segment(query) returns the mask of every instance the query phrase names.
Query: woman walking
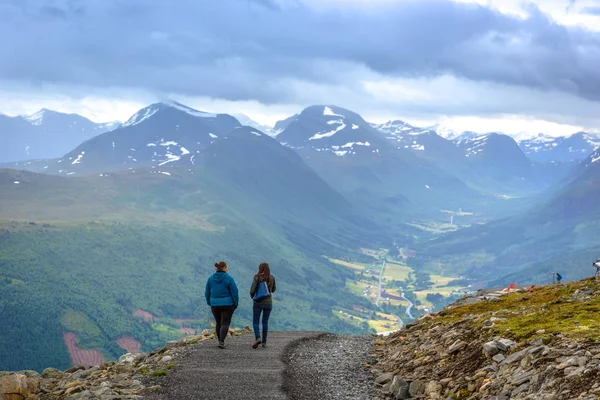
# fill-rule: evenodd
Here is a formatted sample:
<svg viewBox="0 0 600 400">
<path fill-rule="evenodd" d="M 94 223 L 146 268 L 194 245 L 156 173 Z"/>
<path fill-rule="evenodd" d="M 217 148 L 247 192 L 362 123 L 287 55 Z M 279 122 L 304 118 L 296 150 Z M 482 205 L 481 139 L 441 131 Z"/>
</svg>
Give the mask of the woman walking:
<svg viewBox="0 0 600 400">
<path fill-rule="evenodd" d="M 272 295 L 276 290 L 276 286 L 275 277 L 270 272 L 270 268 L 268 263 L 261 263 L 258 268 L 258 272 L 255 274 L 250 291 L 250 295 L 253 300 L 253 326 L 256 339 L 252 346 L 255 350 L 261 343 L 263 348 L 266 347 L 268 330 L 268 323 L 272 307 Z M 262 341 L 260 331 L 260 320 L 262 312 Z"/>
<path fill-rule="evenodd" d="M 215 264 L 216 271 L 207 281 L 205 291 L 206 302 L 210 306 L 216 322 L 215 328 L 219 343 L 217 347 L 224 348 L 224 342 L 227 335 L 233 314 L 238 305 L 239 301 L 238 289 L 232 276 L 227 273 L 228 267 L 224 260 Z"/>
</svg>

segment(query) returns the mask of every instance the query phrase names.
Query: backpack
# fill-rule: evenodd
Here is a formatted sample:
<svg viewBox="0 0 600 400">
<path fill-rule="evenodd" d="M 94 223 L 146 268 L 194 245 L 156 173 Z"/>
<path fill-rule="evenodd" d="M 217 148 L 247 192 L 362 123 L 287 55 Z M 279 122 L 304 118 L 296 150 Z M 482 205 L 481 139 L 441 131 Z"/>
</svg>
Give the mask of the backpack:
<svg viewBox="0 0 600 400">
<path fill-rule="evenodd" d="M 260 301 L 265 299 L 271 297 L 271 294 L 268 285 L 266 281 L 263 281 L 258 283 L 257 291 L 256 292 L 254 297 L 253 298 L 254 301 Z"/>
</svg>

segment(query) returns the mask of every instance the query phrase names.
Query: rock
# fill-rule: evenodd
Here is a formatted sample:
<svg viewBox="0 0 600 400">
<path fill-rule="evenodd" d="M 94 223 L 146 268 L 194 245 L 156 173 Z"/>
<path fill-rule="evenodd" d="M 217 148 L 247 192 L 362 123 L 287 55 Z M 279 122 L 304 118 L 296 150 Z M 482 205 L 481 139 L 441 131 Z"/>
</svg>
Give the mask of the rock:
<svg viewBox="0 0 600 400">
<path fill-rule="evenodd" d="M 395 400 L 402 400 L 409 399 L 410 397 L 409 385 L 406 381 L 402 380 L 398 389 L 394 395 Z"/>
<path fill-rule="evenodd" d="M 394 373 L 390 372 L 379 375 L 375 380 L 375 383 L 382 385 L 384 385 L 392 381 L 394 377 Z"/>
<path fill-rule="evenodd" d="M 524 383 L 512 391 L 511 394 L 512 396 L 516 396 L 524 392 L 528 391 L 531 385 L 528 383 Z"/>
<path fill-rule="evenodd" d="M 498 363 L 502 362 L 506 357 L 506 356 L 500 353 L 492 357 L 492 360 Z"/>
<path fill-rule="evenodd" d="M 512 376 L 511 383 L 512 385 L 517 386 L 521 385 L 526 382 L 530 380 L 533 374 L 533 370 L 528 371 L 524 372 L 517 370 L 518 371 Z"/>
<path fill-rule="evenodd" d="M 448 353 L 451 354 L 458 352 L 467 346 L 467 343 L 459 339 L 460 340 L 456 340 L 450 347 L 449 346 Z"/>
<path fill-rule="evenodd" d="M 425 390 L 425 395 L 429 398 L 433 398 L 440 397 L 440 393 L 442 390 L 442 385 L 437 381 L 431 381 L 426 385 Z"/>
<path fill-rule="evenodd" d="M 8 374 L 10 375 L 5 375 L 0 378 L 0 399 L 5 400 L 22 400 L 32 395 L 34 395 L 40 392 L 40 382 L 38 378 L 30 378 L 23 374 Z"/>
<path fill-rule="evenodd" d="M 510 364 L 514 362 L 519 361 L 527 354 L 527 349 L 525 349 L 509 355 L 506 359 L 501 362 L 501 366 L 502 365 Z"/>
<path fill-rule="evenodd" d="M 126 353 L 119 358 L 119 363 L 132 363 L 135 359 L 135 354 L 130 353 Z"/>
<path fill-rule="evenodd" d="M 179 341 L 175 340 L 174 341 L 170 341 L 166 343 L 165 348 L 166 350 L 171 349 L 179 345 Z"/>
<path fill-rule="evenodd" d="M 73 373 L 78 371 L 81 370 L 85 369 L 85 366 L 83 365 L 76 365 L 72 367 L 66 370 L 65 369 L 65 373 Z"/>
<path fill-rule="evenodd" d="M 424 382 L 417 380 L 412 382 L 411 382 L 409 386 L 409 393 L 411 397 L 414 397 L 422 395 L 425 393 L 426 385 Z"/>
<path fill-rule="evenodd" d="M 497 346 L 500 351 L 506 351 L 515 346 L 516 344 L 517 343 L 513 341 L 508 339 L 499 339 L 496 343 Z"/>
<path fill-rule="evenodd" d="M 499 353 L 501 351 L 498 347 L 496 342 L 492 341 L 493 342 L 488 342 L 483 345 L 483 352 L 487 357 L 491 357 Z"/>
<path fill-rule="evenodd" d="M 59 379 L 63 377 L 63 373 L 59 370 L 55 368 L 47 368 L 42 372 L 41 376 L 44 378 L 54 378 Z"/>
<path fill-rule="evenodd" d="M 171 356 L 165 356 L 161 358 L 160 362 L 163 363 L 168 363 L 172 361 L 173 359 L 173 357 Z"/>
</svg>

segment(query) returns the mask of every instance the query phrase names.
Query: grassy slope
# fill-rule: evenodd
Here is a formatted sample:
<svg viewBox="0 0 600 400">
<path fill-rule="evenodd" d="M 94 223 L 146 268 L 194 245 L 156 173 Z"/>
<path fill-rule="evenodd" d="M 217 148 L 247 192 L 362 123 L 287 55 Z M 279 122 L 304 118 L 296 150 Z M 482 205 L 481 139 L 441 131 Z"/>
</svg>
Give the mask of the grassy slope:
<svg viewBox="0 0 600 400">
<path fill-rule="evenodd" d="M 121 175 L 109 178 L 67 179 L 41 176 L 10 171 L 0 174 L 5 182 L 1 192 L 0 229 L 0 274 L 11 279 L 0 279 L 0 297 L 7 302 L 0 312 L 4 320 L 14 321 L 0 339 L 0 353 L 13 355 L 2 359 L 1 369 L 43 368 L 52 365 L 63 369 L 70 363 L 61 338 L 64 328 L 60 323 L 66 309 L 83 312 L 102 331 L 100 336 L 80 331 L 80 348 L 101 343 L 105 357 L 114 358 L 125 352 L 114 343 L 117 337 L 127 334 L 141 341 L 145 351 L 163 344 L 173 333 L 159 332 L 131 316 L 134 310 L 143 309 L 167 321 L 172 318 L 191 318 L 206 328 L 210 319 L 209 311 L 203 302 L 204 281 L 213 271 L 212 264 L 219 259 L 226 259 L 240 287 L 242 302 L 234 320 L 237 325 L 249 324 L 251 317 L 250 301 L 246 293 L 257 264 L 262 260 L 269 260 L 280 284 L 272 324 L 273 329 L 316 329 L 357 333 L 361 328 L 340 320 L 332 314 L 333 307 L 340 304 L 347 306 L 362 300 L 342 290 L 347 272 L 324 261 L 321 253 L 327 246 L 314 248 L 314 240 L 290 242 L 284 235 L 287 222 L 265 224 L 264 216 L 244 214 L 245 208 L 236 203 L 218 202 L 210 180 L 187 181 L 154 176 Z"/>
</svg>

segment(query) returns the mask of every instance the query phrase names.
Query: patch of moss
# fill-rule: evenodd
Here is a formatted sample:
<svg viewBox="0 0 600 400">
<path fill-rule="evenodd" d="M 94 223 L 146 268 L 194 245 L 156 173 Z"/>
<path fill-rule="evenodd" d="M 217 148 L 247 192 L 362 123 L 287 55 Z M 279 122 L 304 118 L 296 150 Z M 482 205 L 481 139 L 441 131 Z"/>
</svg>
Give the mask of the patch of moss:
<svg viewBox="0 0 600 400">
<path fill-rule="evenodd" d="M 469 324 L 480 327 L 493 316 L 497 318 L 491 331 L 495 334 L 510 337 L 516 340 L 526 340 L 534 336 L 547 336 L 555 334 L 561 334 L 569 338 L 595 341 L 600 340 L 600 285 L 591 277 L 590 279 L 568 283 L 564 285 L 547 285 L 529 292 L 515 292 L 500 297 L 498 301 L 480 301 L 476 303 L 448 308 L 440 313 L 438 318 L 449 323 L 465 321 Z M 538 333 L 543 330 L 543 335 Z"/>
<path fill-rule="evenodd" d="M 175 364 L 171 363 L 167 365 L 166 368 L 167 369 L 171 369 L 175 367 Z"/>
<path fill-rule="evenodd" d="M 168 372 L 164 370 L 155 370 L 157 371 L 153 371 L 152 375 L 155 376 L 167 376 L 168 374 Z"/>
</svg>

